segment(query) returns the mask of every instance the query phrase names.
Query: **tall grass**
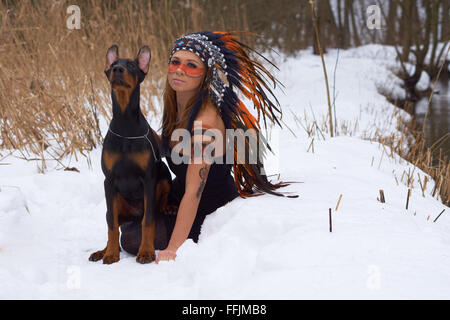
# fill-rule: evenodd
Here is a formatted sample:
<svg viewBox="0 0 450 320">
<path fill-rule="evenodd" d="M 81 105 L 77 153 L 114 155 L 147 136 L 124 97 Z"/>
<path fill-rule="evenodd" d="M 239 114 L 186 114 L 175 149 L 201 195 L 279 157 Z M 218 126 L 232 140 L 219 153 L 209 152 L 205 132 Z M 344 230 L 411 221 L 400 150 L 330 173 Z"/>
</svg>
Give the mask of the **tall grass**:
<svg viewBox="0 0 450 320">
<path fill-rule="evenodd" d="M 152 102 L 162 96 L 162 80 L 166 73 L 168 55 L 174 39 L 186 33 L 205 29 L 258 31 L 258 20 L 251 17 L 252 28 L 245 18 L 263 14 L 289 17 L 285 11 L 274 12 L 275 2 L 263 7 L 255 1 L 244 2 L 233 0 L 226 1 L 176 0 L 157 1 L 143 0 L 126 1 L 118 0 L 103 1 L 99 0 L 76 1 L 81 11 L 81 30 L 71 30 L 66 27 L 67 8 L 74 3 L 70 1 L 14 1 L 0 0 L 0 161 L 5 155 L 5 150 L 17 150 L 24 159 L 39 161 L 44 172 L 47 159 L 58 160 L 64 167 L 63 160 L 68 156 L 76 156 L 94 148 L 102 142 L 99 126 L 102 119 L 111 119 L 110 87 L 104 74 L 106 48 L 115 43 L 119 45 L 120 56 L 134 58 L 141 45 L 148 44 L 152 50 L 152 60 L 148 78 L 141 86 L 141 107 L 146 116 L 160 112 Z M 436 182 L 430 194 L 438 196 L 448 205 L 450 196 L 450 166 L 447 157 L 439 152 L 439 144 L 427 149 L 423 137 L 413 124 L 402 125 L 402 137 L 386 137 L 379 132 L 365 138 L 381 142 L 431 176 Z M 273 35 L 269 32 L 278 25 L 269 21 L 264 32 L 266 38 L 289 44 L 292 39 L 298 45 L 297 35 L 312 32 L 300 32 L 291 38 L 286 36 L 277 39 L 281 33 L 276 27 Z M 317 122 L 304 128 L 311 134 L 315 132 L 323 138 L 327 125 L 325 119 L 319 127 Z M 356 123 L 341 123 L 337 133 L 351 135 L 358 131 Z M 290 9 L 293 13 L 300 12 L 302 19 L 307 17 L 307 2 L 300 3 Z M 404 173 L 405 183 L 410 186 L 415 178 L 409 173 Z M 255 46 L 256 39 L 243 37 L 244 42 Z M 311 45 L 313 41 L 301 43 L 301 47 Z M 405 149 L 404 142 L 409 139 L 410 147 Z M 421 180 L 422 187 L 426 190 L 426 182 Z M 286 31 L 289 36 L 293 32 L 287 27 Z M 255 9 L 246 12 L 247 8 Z M 412 131 L 414 139 L 410 139 Z M 307 36 L 303 41 L 309 41 Z M 296 48 L 292 43 L 292 50 Z"/>
<path fill-rule="evenodd" d="M 229 8 L 235 13 L 235 19 L 226 23 L 220 15 L 212 17 L 200 9 L 197 1 L 119 1 L 86 0 L 78 1 L 81 13 L 81 29 L 69 30 L 65 24 L 70 15 L 66 11 L 72 3 L 68 1 L 0 1 L 0 150 L 18 150 L 25 159 L 40 159 L 44 171 L 46 158 L 60 160 L 69 155 L 76 156 L 99 145 L 102 139 L 99 127 L 100 119 L 111 117 L 110 87 L 104 74 L 106 48 L 115 43 L 119 44 L 119 56 L 134 58 L 139 48 L 146 43 L 152 50 L 151 66 L 147 79 L 141 86 L 141 104 L 145 116 L 150 112 L 158 113 L 152 97 L 162 97 L 162 82 L 167 66 L 168 53 L 175 38 L 183 34 L 208 28 L 221 29 L 245 29 L 241 7 Z"/>
</svg>

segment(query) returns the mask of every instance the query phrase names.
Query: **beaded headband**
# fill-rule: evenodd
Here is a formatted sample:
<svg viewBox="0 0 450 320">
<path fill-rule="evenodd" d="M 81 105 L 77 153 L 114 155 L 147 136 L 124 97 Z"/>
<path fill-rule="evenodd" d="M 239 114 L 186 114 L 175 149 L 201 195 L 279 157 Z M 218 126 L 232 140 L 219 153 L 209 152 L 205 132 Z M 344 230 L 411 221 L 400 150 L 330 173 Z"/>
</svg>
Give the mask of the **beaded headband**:
<svg viewBox="0 0 450 320">
<path fill-rule="evenodd" d="M 260 132 L 261 128 L 259 124 L 261 115 L 267 130 L 266 119 L 282 127 L 276 113 L 282 114 L 279 104 L 270 87 L 269 82 L 273 82 L 274 86 L 279 82 L 263 65 L 249 57 L 247 51 L 254 52 L 271 64 L 276 68 L 276 66 L 262 55 L 238 40 L 237 34 L 246 32 L 238 32 L 202 31 L 195 33 L 188 34 L 175 40 L 173 49 L 171 50 L 168 62 L 169 66 L 174 53 L 180 50 L 185 50 L 195 53 L 209 69 L 210 74 L 209 81 L 203 83 L 201 90 L 189 113 L 188 119 L 187 130 L 191 131 L 195 118 L 208 94 L 219 111 L 226 129 L 234 129 L 234 131 L 242 141 L 246 141 L 246 154 L 261 154 L 263 158 L 267 149 L 272 151 L 267 141 Z M 279 196 L 286 196 L 274 190 L 289 185 L 287 182 L 271 183 L 263 171 L 263 163 L 259 156 L 256 164 L 248 163 L 238 163 L 238 149 L 234 146 L 234 157 L 233 170 L 237 189 L 242 197 L 260 196 L 261 192 Z M 257 118 L 251 114 L 243 102 L 239 99 L 235 90 L 240 92 L 251 101 L 257 113 Z M 163 154 L 169 152 L 169 139 L 170 133 L 163 127 L 162 142 Z M 255 134 L 247 135 L 247 129 L 252 129 Z M 270 99 L 270 94 L 275 101 Z"/>
</svg>

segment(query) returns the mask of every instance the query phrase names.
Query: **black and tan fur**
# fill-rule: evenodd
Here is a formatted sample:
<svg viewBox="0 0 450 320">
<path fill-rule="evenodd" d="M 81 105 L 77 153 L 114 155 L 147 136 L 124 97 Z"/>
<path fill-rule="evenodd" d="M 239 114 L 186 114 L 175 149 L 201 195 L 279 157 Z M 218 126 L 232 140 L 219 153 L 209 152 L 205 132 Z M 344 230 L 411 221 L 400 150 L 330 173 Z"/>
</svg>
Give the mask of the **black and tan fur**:
<svg viewBox="0 0 450 320">
<path fill-rule="evenodd" d="M 158 142 L 155 137 L 154 131 L 149 126 L 140 109 L 140 84 L 144 79 L 148 71 L 151 57 L 150 49 L 146 46 L 142 47 L 134 60 L 119 58 L 117 45 L 112 45 L 107 52 L 105 73 L 111 85 L 111 91 L 113 115 L 108 132 L 104 141 L 101 159 L 102 170 L 105 176 L 104 185 L 107 211 L 106 216 L 108 228 L 108 241 L 105 249 L 91 254 L 89 261 L 97 261 L 102 259 L 104 264 L 110 264 L 120 260 L 119 226 L 129 221 L 142 221 L 142 238 L 136 260 L 141 263 L 149 263 L 155 260 L 154 238 L 155 234 L 155 216 L 158 212 L 165 212 L 171 184 L 171 177 L 169 169 L 159 158 Z M 152 144 L 156 155 L 156 160 L 149 142 L 146 138 L 130 139 L 122 137 L 132 137 L 143 136 L 148 132 L 147 137 Z"/>
</svg>

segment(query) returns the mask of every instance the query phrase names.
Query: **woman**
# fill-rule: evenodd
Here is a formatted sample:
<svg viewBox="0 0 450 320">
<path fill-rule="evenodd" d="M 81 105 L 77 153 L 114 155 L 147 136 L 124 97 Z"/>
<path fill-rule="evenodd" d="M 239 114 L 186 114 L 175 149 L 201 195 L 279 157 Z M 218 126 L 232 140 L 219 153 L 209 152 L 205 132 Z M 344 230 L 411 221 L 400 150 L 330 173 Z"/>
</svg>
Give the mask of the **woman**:
<svg viewBox="0 0 450 320">
<path fill-rule="evenodd" d="M 264 174 L 259 152 L 264 155 L 265 146 L 270 147 L 260 134 L 258 121 L 249 113 L 245 106 L 238 98 L 234 89 L 239 89 L 244 95 L 252 100 L 258 112 L 258 120 L 261 112 L 265 123 L 267 118 L 281 126 L 274 112 L 282 113 L 267 96 L 264 88 L 273 96 L 272 92 L 261 76 L 266 76 L 276 84 L 275 78 L 261 65 L 250 59 L 244 49 L 253 50 L 238 41 L 234 33 L 204 31 L 190 34 L 176 40 L 170 55 L 168 73 L 164 97 L 163 128 L 161 137 L 154 133 L 160 140 L 162 153 L 176 177 L 172 182 L 169 200 L 176 214 L 160 213 L 156 215 L 155 249 L 161 249 L 156 262 L 175 259 L 177 250 L 188 237 L 197 243 L 201 226 L 206 216 L 240 195 L 242 198 L 268 193 L 279 196 L 285 196 L 273 190 L 289 184 L 284 182 L 273 184 L 269 182 Z M 136 253 L 140 242 L 140 223 L 130 223 L 122 227 L 121 245 L 129 253 Z M 191 134 L 191 152 L 179 152 L 176 147 L 179 142 L 174 137 L 174 130 L 182 128 Z M 238 141 L 245 141 L 245 159 L 256 155 L 256 163 L 249 161 L 237 161 L 243 155 L 238 153 L 239 148 L 227 140 L 226 129 L 233 129 Z M 214 144 L 210 159 L 205 158 L 205 148 Z M 173 160 L 174 156 L 183 159 L 182 163 Z M 249 129 L 253 129 L 249 135 L 244 133 Z M 233 167 L 234 179 L 230 174 Z M 225 160 L 232 158 L 231 164 Z M 202 152 L 195 153 L 196 148 Z M 258 194 L 254 191 L 264 192 Z"/>
</svg>

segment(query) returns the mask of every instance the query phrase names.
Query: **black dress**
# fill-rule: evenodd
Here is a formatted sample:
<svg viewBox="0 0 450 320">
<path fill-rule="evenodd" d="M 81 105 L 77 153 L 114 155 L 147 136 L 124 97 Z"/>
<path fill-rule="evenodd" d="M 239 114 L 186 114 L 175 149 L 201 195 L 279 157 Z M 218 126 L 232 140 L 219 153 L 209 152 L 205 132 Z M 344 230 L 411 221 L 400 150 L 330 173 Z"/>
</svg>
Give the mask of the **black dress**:
<svg viewBox="0 0 450 320">
<path fill-rule="evenodd" d="M 221 161 L 215 161 L 211 164 L 206 183 L 204 187 L 193 224 L 190 232 L 188 238 L 197 242 L 203 222 L 207 215 L 239 196 L 234 180 L 231 174 L 232 164 L 226 164 L 226 154 L 215 159 L 222 158 Z M 168 198 L 168 203 L 174 205 L 179 206 L 185 192 L 186 174 L 188 166 L 188 161 L 184 161 L 179 164 L 175 164 L 170 157 L 171 149 L 163 154 L 166 159 L 170 169 L 176 176 L 172 181 L 172 186 Z M 176 215 L 163 214 L 159 213 L 156 216 L 155 240 L 154 245 L 156 250 L 161 250 L 166 248 L 172 234 L 176 220 Z M 132 254 L 137 254 L 141 240 L 141 223 L 137 222 L 130 222 L 121 226 L 121 236 L 120 241 L 123 249 Z M 178 154 L 183 157 L 181 153 Z"/>
<path fill-rule="evenodd" d="M 225 204 L 239 196 L 234 180 L 231 174 L 232 164 L 226 164 L 226 154 L 215 158 L 217 159 L 221 158 L 221 163 L 212 163 L 210 168 L 206 183 L 204 187 L 198 207 L 196 216 L 188 237 L 197 243 L 200 232 L 201 226 L 206 216 Z M 172 187 L 168 197 L 169 204 L 179 205 L 185 192 L 186 174 L 189 163 L 174 164 L 169 154 L 165 154 L 166 159 L 170 169 L 176 176 L 172 181 Z M 169 240 L 175 224 L 176 216 L 167 216 L 166 221 L 167 232 Z"/>
</svg>

